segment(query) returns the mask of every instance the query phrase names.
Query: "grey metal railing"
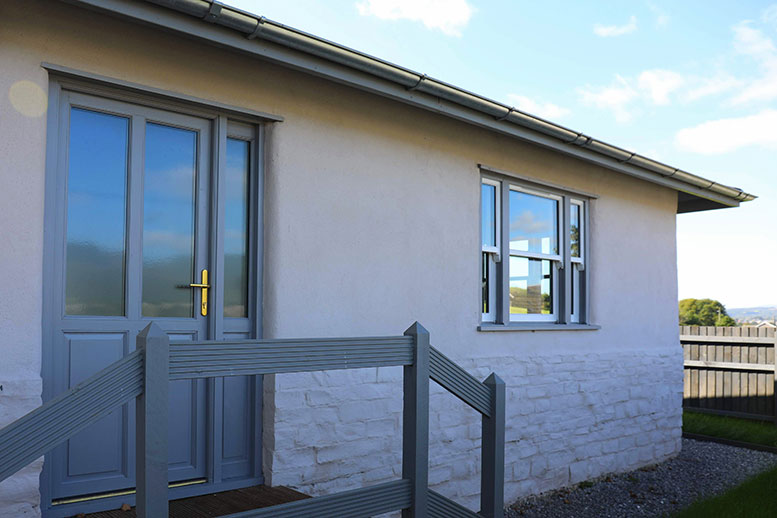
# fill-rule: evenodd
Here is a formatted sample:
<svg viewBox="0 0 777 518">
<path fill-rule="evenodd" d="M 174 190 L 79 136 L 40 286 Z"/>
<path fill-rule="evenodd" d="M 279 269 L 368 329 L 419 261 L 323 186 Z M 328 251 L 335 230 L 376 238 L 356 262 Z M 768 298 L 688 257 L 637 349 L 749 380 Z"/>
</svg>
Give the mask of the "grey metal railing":
<svg viewBox="0 0 777 518">
<path fill-rule="evenodd" d="M 404 366 L 402 479 L 358 489 L 230 515 L 222 518 L 296 517 L 360 517 L 401 510 L 404 518 L 465 518 L 470 517 L 499 518 L 503 517 L 505 385 L 493 372 L 482 384 L 430 345 L 428 332 L 417 322 L 401 336 L 387 337 L 181 343 L 171 344 L 163 330 L 152 323 L 137 336 L 137 350 L 30 413 L 0 430 L 0 482 L 123 404 L 136 400 L 136 513 L 139 518 L 166 516 L 168 512 L 167 455 L 168 384 L 169 380 L 393 366 Z M 429 382 L 431 378 L 482 415 L 481 511 L 475 513 L 437 493 L 428 489 L 429 415 Z"/>
</svg>

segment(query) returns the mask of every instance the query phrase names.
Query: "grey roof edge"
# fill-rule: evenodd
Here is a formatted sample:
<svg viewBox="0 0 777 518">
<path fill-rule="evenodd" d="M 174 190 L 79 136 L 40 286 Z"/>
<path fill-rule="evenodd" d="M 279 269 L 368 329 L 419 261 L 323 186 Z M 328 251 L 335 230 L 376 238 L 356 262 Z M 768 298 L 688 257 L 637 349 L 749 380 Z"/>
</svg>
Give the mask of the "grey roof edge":
<svg viewBox="0 0 777 518">
<path fill-rule="evenodd" d="M 754 200 L 756 196 L 673 167 L 591 137 L 425 75 L 267 19 L 212 0 L 147 0 L 130 2 L 125 0 L 63 0 L 69 3 L 81 5 L 193 37 L 209 40 L 219 45 L 250 53 L 324 77 L 398 100 L 547 147 L 631 176 L 662 185 L 710 202 L 699 204 L 697 200 L 683 208 L 680 200 L 679 212 L 738 206 L 740 202 Z M 340 66 L 327 67 L 298 55 L 283 54 L 275 45 Z M 177 16 L 167 16 L 172 10 L 198 19 L 188 22 Z M 240 33 L 239 41 L 230 39 L 220 27 Z M 169 8 L 168 14 L 159 10 L 157 6 Z M 348 68 L 361 74 L 348 73 Z M 365 80 L 365 75 L 374 78 Z"/>
</svg>

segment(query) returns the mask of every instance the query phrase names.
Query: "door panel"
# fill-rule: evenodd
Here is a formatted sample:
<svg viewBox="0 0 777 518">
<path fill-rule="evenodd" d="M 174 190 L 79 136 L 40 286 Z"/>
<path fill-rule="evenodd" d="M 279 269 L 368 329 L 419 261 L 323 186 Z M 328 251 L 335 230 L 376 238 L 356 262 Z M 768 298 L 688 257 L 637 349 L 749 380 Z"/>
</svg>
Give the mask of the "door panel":
<svg viewBox="0 0 777 518">
<path fill-rule="evenodd" d="M 205 425 L 206 397 L 204 380 L 178 380 L 170 383 L 169 421 L 168 438 L 169 478 L 170 482 L 205 477 L 207 473 L 205 464 L 206 456 Z"/>
<path fill-rule="evenodd" d="M 89 477 L 93 474 L 123 476 L 126 471 L 125 452 L 122 432 L 126 427 L 126 408 L 120 408 L 96 423 L 88 430 L 80 432 L 68 442 L 68 477 Z M 65 335 L 70 351 L 69 377 L 71 386 L 76 385 L 93 374 L 123 357 L 126 349 L 126 333 L 73 333 Z"/>
<path fill-rule="evenodd" d="M 46 367 L 44 382 L 48 400 L 134 350 L 137 334 L 152 320 L 168 333 L 172 342 L 224 339 L 247 339 L 257 335 L 257 231 L 250 217 L 259 218 L 254 163 L 253 129 L 240 128 L 237 137 L 227 137 L 224 117 L 214 121 L 72 92 L 60 93 L 57 171 L 54 208 L 59 216 L 51 222 L 50 269 L 46 305 L 49 309 L 44 324 Z M 200 492 L 216 492 L 223 481 L 255 480 L 259 477 L 261 377 L 239 377 L 209 380 L 181 380 L 170 383 L 169 422 L 169 481 L 209 479 Z M 135 408 L 132 402 L 111 413 L 47 455 L 43 479 L 48 481 L 46 510 L 52 501 L 129 489 L 135 486 Z M 203 316 L 202 292 L 188 285 L 200 282 L 202 270 L 210 270 L 213 302 Z M 226 155 L 216 161 L 211 155 L 211 149 L 223 149 Z M 222 145 L 214 147 L 213 130 L 219 131 Z"/>
<path fill-rule="evenodd" d="M 134 462 L 128 461 L 132 452 L 126 439 L 127 433 L 134 425 L 134 405 L 124 405 L 58 447 L 48 457 L 52 463 L 52 478 L 56 483 L 52 492 L 53 499 L 91 492 L 110 491 L 123 484 L 134 475 Z M 97 326 L 91 326 L 77 318 L 69 328 L 59 332 L 55 345 L 55 360 L 60 367 L 54 380 L 62 391 L 75 385 L 127 354 L 129 350 L 129 332 L 121 326 L 113 325 L 106 319 Z"/>
<path fill-rule="evenodd" d="M 223 444 L 222 449 L 223 477 L 227 479 L 246 475 L 250 467 L 252 457 L 251 438 L 253 427 L 253 419 L 251 408 L 253 401 L 251 397 L 253 377 L 242 376 L 223 378 Z"/>
</svg>

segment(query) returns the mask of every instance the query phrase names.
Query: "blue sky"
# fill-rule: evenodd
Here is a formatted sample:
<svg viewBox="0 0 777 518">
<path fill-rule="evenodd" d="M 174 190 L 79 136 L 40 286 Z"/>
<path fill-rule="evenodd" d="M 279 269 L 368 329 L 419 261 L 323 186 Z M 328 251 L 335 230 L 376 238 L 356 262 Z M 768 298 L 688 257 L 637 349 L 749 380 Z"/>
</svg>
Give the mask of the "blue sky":
<svg viewBox="0 0 777 518">
<path fill-rule="evenodd" d="M 666 163 L 758 195 L 759 199 L 737 208 L 678 216 L 679 297 L 716 298 L 729 307 L 777 304 L 777 276 L 769 267 L 777 258 L 777 187 L 772 179 L 777 155 L 777 3 L 719 1 L 555 2 L 451 0 L 227 0 L 229 4 L 427 74 Z"/>
</svg>

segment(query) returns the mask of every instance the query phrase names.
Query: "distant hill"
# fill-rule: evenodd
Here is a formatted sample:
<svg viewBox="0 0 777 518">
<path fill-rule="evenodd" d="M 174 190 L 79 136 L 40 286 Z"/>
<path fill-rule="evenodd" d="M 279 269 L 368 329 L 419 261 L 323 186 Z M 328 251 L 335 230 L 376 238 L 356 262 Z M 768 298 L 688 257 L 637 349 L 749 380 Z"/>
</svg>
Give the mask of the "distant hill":
<svg viewBox="0 0 777 518">
<path fill-rule="evenodd" d="M 777 318 L 777 306 L 760 306 L 762 307 L 739 308 L 727 308 L 727 313 L 733 318 L 737 320 L 772 320 L 773 318 Z"/>
</svg>

